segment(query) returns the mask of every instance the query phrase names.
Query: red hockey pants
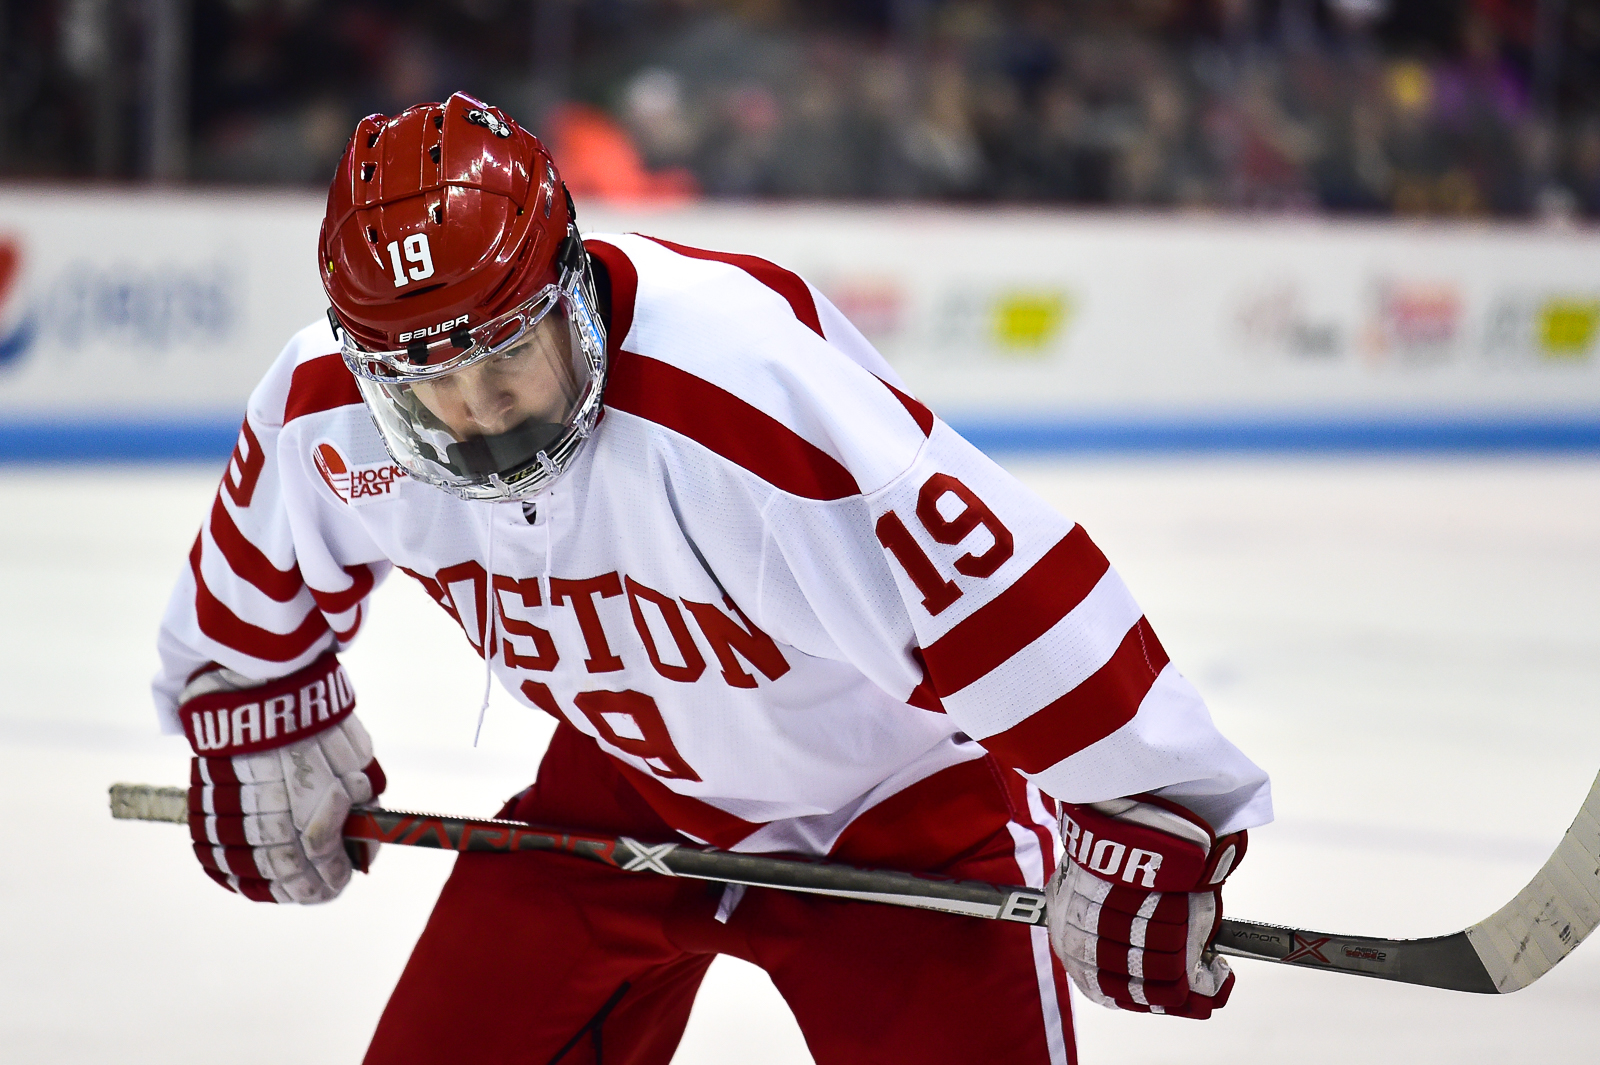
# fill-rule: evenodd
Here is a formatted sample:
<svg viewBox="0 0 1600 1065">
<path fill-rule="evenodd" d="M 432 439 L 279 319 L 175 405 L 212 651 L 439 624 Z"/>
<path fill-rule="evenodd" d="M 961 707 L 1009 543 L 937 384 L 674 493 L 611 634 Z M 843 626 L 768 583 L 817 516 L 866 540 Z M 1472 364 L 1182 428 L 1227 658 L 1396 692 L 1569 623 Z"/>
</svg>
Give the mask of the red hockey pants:
<svg viewBox="0 0 1600 1065">
<path fill-rule="evenodd" d="M 668 1065 L 682 1034 L 700 981 L 717 953 L 731 954 L 764 968 L 792 1010 L 818 1065 L 1071 1065 L 1075 1060 L 1066 979 L 1040 928 L 751 888 L 725 924 L 715 921 L 722 885 L 618 871 L 566 855 L 525 852 L 513 854 L 462 854 L 383 1014 L 365 1060 L 370 1065 L 502 1065 Z M 983 759 L 945 770 L 869 811 L 841 836 L 833 856 L 854 864 L 904 868 L 1007 883 L 1025 883 L 1020 851 L 1031 849 L 1035 880 L 1041 855 L 1052 858 L 1021 779 Z M 551 744 L 535 786 L 514 801 L 516 819 L 665 840 L 678 838 L 592 741 L 563 724 Z"/>
</svg>

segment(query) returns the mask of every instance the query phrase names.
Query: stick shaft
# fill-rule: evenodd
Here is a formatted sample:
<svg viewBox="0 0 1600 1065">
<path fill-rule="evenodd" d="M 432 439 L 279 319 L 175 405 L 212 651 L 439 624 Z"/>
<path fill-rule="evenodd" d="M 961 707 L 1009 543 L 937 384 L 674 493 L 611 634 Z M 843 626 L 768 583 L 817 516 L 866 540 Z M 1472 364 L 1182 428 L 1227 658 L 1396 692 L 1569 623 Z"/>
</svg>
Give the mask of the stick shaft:
<svg viewBox="0 0 1600 1065">
<path fill-rule="evenodd" d="M 861 901 L 871 901 L 1025 924 L 1043 924 L 1047 910 L 1044 894 L 1034 888 L 932 878 L 900 872 L 860 869 L 830 862 L 739 854 L 672 843 L 648 844 L 626 837 L 587 835 L 505 821 L 486 821 L 374 809 L 354 813 L 346 824 L 346 837 L 462 851 L 558 851 L 602 862 L 620 869 L 812 893 Z M 1316 968 L 1475 993 L 1495 993 L 1497 989 L 1465 932 L 1429 939 L 1400 941 L 1322 933 L 1225 918 L 1213 943 L 1216 951 L 1232 956 Z"/>
<path fill-rule="evenodd" d="M 675 843 L 648 844 L 626 836 L 594 835 L 507 821 L 483 820 L 372 808 L 354 811 L 344 826 L 346 838 L 461 851 L 547 851 L 564 853 L 604 863 L 623 870 L 805 892 L 861 901 L 873 901 L 1031 925 L 1044 923 L 1045 894 L 1039 889 L 923 876 L 895 871 L 861 869 L 832 862 L 735 853 Z"/>
<path fill-rule="evenodd" d="M 1044 893 L 1038 889 L 851 867 L 834 862 L 735 853 L 677 843 L 648 844 L 628 837 L 570 831 L 513 821 L 470 818 L 374 808 L 356 808 L 344 826 L 345 838 L 464 852 L 544 851 L 562 853 L 606 864 L 626 872 L 642 872 L 811 893 L 861 901 L 871 901 L 1031 925 L 1044 923 Z M 118 783 L 110 788 L 112 815 L 117 818 L 188 823 L 187 790 Z"/>
<path fill-rule="evenodd" d="M 1579 943 L 1600 921 L 1600 781 L 1598 777 L 1575 823 L 1535 881 L 1500 912 L 1462 932 L 1427 939 L 1393 940 L 1325 933 L 1224 918 L 1212 946 L 1221 954 L 1476 993 L 1506 993 L 1532 983 Z M 547 851 L 585 858 L 622 870 L 811 893 L 843 899 L 883 903 L 1028 925 L 1046 923 L 1045 893 L 1034 888 L 858 868 L 822 860 L 742 854 L 678 843 L 646 843 L 627 837 L 569 831 L 502 820 L 468 818 L 374 808 L 356 808 L 345 823 L 346 838 L 465 852 Z M 113 817 L 186 823 L 189 817 L 185 789 L 119 784 L 110 788 Z M 1516 937 L 1540 947 L 1538 955 L 1502 961 L 1494 944 Z"/>
</svg>

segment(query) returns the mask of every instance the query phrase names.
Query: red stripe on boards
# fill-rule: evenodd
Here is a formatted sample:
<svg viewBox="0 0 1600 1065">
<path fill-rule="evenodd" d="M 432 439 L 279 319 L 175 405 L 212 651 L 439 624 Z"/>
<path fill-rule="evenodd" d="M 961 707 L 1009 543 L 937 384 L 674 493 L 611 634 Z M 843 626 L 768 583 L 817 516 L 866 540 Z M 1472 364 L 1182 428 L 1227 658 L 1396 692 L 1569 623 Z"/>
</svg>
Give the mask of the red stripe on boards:
<svg viewBox="0 0 1600 1065">
<path fill-rule="evenodd" d="M 297 418 L 320 412 L 363 402 L 355 379 L 345 365 L 341 354 L 333 353 L 311 359 L 298 365 L 293 372 L 283 419 L 285 425 Z"/>
<path fill-rule="evenodd" d="M 682 245 L 659 238 L 645 237 L 681 255 L 692 258 L 720 262 L 739 268 L 786 300 L 798 320 L 820 336 L 824 336 L 816 306 L 806 282 L 797 275 L 769 261 L 750 255 L 711 251 Z"/>
<path fill-rule="evenodd" d="M 198 536 L 188 558 L 196 587 L 196 617 L 201 632 L 209 638 L 236 651 L 264 661 L 286 662 L 302 656 L 330 630 L 320 610 L 311 610 L 294 632 L 286 634 L 275 633 L 244 621 L 212 593 L 204 580 L 201 570 L 202 541 Z"/>
<path fill-rule="evenodd" d="M 939 695 L 946 698 L 989 673 L 1044 634 L 1083 600 L 1109 569 L 1109 563 L 1080 525 L 1076 526 L 1006 589 L 921 652 Z"/>
<path fill-rule="evenodd" d="M 1145 618 L 1140 617 L 1104 666 L 1076 687 L 1007 730 L 978 741 L 1001 760 L 1028 773 L 1039 773 L 1116 731 L 1134 717 L 1160 672 L 1168 664 L 1168 657 Z"/>
<path fill-rule="evenodd" d="M 656 423 L 685 436 L 788 493 L 810 499 L 831 500 L 859 494 L 860 490 L 851 473 L 837 460 L 772 417 L 721 388 L 670 364 L 621 350 L 613 363 L 605 397 L 606 405 Z"/>
</svg>

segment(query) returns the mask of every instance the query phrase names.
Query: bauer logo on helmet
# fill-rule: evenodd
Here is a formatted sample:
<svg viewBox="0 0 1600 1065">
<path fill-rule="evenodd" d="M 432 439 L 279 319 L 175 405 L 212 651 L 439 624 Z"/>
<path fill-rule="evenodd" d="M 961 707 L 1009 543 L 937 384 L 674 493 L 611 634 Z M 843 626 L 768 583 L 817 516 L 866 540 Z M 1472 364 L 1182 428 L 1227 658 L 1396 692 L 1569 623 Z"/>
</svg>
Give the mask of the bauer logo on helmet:
<svg viewBox="0 0 1600 1065">
<path fill-rule="evenodd" d="M 449 320 L 424 328 L 400 333 L 398 337 L 399 343 L 404 344 L 414 340 L 435 337 L 468 323 L 470 315 L 463 314 L 457 318 Z"/>
</svg>

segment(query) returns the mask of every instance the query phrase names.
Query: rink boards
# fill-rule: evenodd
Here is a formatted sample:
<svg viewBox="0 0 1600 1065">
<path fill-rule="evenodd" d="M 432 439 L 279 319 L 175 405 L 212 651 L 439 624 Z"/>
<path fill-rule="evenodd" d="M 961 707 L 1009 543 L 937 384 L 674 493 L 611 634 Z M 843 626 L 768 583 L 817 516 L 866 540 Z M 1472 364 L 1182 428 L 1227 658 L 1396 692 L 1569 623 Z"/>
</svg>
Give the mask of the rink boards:
<svg viewBox="0 0 1600 1065">
<path fill-rule="evenodd" d="M 587 232 L 634 230 L 704 247 L 756 253 L 802 273 L 865 332 L 923 400 L 981 444 L 999 450 L 1600 449 L 1600 232 L 1524 225 L 1353 222 L 1117 215 L 1015 210 L 723 205 L 651 213 L 597 207 L 580 212 Z M 287 337 L 324 311 L 313 256 L 323 202 L 316 194 L 158 193 L 13 188 L 0 194 L 0 459 L 217 457 L 230 447 L 246 395 Z"/>
</svg>

